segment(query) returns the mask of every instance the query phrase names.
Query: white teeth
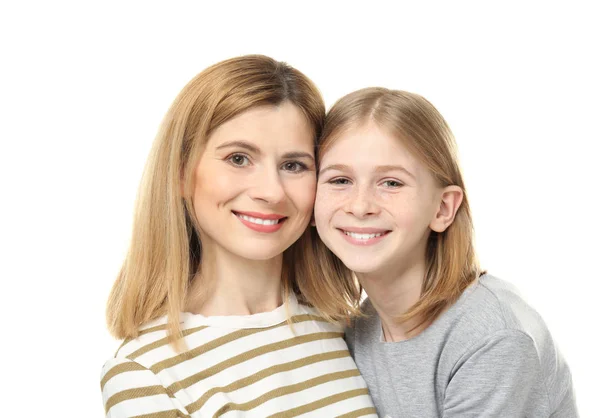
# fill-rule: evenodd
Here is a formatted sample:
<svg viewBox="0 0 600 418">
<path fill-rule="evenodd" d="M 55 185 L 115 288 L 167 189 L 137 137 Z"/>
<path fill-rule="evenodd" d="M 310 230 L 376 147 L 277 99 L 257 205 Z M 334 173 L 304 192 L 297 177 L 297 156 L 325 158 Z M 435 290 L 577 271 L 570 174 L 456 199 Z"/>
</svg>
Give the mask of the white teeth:
<svg viewBox="0 0 600 418">
<path fill-rule="evenodd" d="M 363 234 L 345 231 L 344 232 L 345 234 L 355 239 L 362 240 L 366 240 L 381 236 L 382 234 L 383 233 L 367 234 Z"/>
<path fill-rule="evenodd" d="M 239 214 L 235 214 L 240 218 L 250 222 L 261 225 L 274 225 L 280 222 L 278 221 L 280 220 L 266 220 L 258 218 L 250 217 L 245 215 Z"/>
</svg>

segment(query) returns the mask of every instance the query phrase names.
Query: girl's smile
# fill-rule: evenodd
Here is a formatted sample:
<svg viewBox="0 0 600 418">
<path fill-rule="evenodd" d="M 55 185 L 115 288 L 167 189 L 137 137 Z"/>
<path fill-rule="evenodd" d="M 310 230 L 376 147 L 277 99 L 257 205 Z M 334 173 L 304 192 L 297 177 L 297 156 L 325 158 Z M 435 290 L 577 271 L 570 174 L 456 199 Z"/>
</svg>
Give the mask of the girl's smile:
<svg viewBox="0 0 600 418">
<path fill-rule="evenodd" d="M 373 123 L 367 123 L 363 126 L 345 131 L 323 155 L 319 177 L 315 213 L 316 224 L 321 240 L 352 270 L 359 273 L 382 273 L 394 268 L 400 260 L 412 260 L 419 263 L 425 256 L 425 250 L 431 223 L 439 208 L 441 189 L 425 166 L 412 156 L 401 140 L 391 135 Z"/>
<path fill-rule="evenodd" d="M 383 229 L 375 228 L 346 227 L 345 227 L 337 228 L 344 236 L 344 238 L 350 243 L 354 245 L 373 245 L 378 243 L 386 237 L 391 231 Z"/>
</svg>

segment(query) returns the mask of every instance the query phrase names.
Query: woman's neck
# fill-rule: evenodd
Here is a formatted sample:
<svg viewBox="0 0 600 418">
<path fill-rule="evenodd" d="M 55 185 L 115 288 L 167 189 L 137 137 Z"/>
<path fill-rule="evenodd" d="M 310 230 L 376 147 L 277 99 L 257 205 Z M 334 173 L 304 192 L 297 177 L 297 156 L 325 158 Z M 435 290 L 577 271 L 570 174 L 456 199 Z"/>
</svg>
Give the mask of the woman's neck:
<svg viewBox="0 0 600 418">
<path fill-rule="evenodd" d="M 414 328 L 420 322 L 418 317 L 399 323 L 396 319 L 407 312 L 420 298 L 426 269 L 424 261 L 416 263 L 397 270 L 374 274 L 356 274 L 359 280 L 381 320 L 385 341 L 402 341 L 414 337 L 426 328 L 427 324 Z"/>
<path fill-rule="evenodd" d="M 283 303 L 281 278 L 282 274 L 282 254 L 270 260 L 248 260 L 220 250 L 218 254 L 204 252 L 200 270 L 191 283 L 186 304 L 186 311 L 206 316 L 247 315 L 274 310 Z"/>
</svg>

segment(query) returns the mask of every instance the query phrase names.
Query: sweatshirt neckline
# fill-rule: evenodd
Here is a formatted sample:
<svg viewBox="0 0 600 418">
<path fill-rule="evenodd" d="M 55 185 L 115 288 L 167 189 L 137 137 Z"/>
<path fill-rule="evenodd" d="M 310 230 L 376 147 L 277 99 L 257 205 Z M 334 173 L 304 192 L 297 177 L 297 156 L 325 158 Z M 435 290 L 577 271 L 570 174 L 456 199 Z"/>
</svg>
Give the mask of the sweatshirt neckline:
<svg viewBox="0 0 600 418">
<path fill-rule="evenodd" d="M 248 315 L 207 316 L 186 312 L 181 313 L 179 321 L 183 322 L 185 328 L 193 326 L 208 326 L 224 328 L 235 328 L 239 329 L 252 328 L 264 328 L 276 325 L 286 321 L 289 313 L 290 317 L 298 311 L 298 304 L 296 296 L 292 293 L 287 300 L 287 309 L 285 300 L 283 304 L 271 311 Z"/>
</svg>

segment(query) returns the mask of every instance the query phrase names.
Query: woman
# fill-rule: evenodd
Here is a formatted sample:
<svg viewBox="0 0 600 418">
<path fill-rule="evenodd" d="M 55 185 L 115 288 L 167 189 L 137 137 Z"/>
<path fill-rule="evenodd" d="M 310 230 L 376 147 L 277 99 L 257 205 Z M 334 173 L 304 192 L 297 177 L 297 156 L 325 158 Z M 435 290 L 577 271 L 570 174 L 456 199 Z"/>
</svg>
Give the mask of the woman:
<svg viewBox="0 0 600 418">
<path fill-rule="evenodd" d="M 340 328 L 327 320 L 342 320 L 355 308 L 347 302 L 356 298 L 356 289 L 339 281 L 339 265 L 322 265 L 323 254 L 312 250 L 317 232 L 306 231 L 313 210 L 316 182 L 314 147 L 324 119 L 324 103 L 314 84 L 299 71 L 264 56 L 247 56 L 223 61 L 203 71 L 183 89 L 168 112 L 152 150 L 140 190 L 129 252 L 110 296 L 107 311 L 108 326 L 115 337 L 126 339 L 117 354 L 104 365 L 101 384 L 106 414 L 111 417 L 294 416 L 311 413 L 315 416 L 372 416 L 376 415 L 364 382 L 348 352 Z M 316 266 L 324 268 L 324 278 Z"/>
<path fill-rule="evenodd" d="M 367 88 L 350 94 L 339 100 L 329 112 L 319 147 L 319 176 L 315 215 L 317 229 L 323 241 L 357 277 L 369 297 L 363 304 L 363 314 L 347 332 L 347 341 L 356 362 L 367 383 L 380 417 L 573 417 L 577 415 L 569 370 L 556 348 L 543 321 L 506 282 L 481 272 L 473 248 L 471 216 L 452 134 L 443 118 L 430 103 L 418 95 L 379 88 Z"/>
</svg>

